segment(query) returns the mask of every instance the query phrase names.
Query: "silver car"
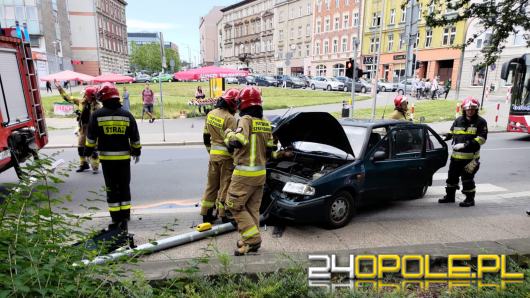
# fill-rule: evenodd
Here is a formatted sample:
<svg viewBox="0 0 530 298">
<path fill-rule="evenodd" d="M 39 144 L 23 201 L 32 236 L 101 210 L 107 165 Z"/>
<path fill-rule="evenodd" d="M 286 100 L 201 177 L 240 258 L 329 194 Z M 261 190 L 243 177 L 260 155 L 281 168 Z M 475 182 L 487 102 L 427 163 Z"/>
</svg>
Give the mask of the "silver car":
<svg viewBox="0 0 530 298">
<path fill-rule="evenodd" d="M 321 89 L 331 91 L 331 90 L 342 91 L 344 88 L 344 84 L 338 80 L 334 78 L 320 77 L 316 77 L 311 80 L 310 81 L 310 85 L 311 89 L 315 90 L 316 89 Z"/>
<path fill-rule="evenodd" d="M 380 91 L 382 92 L 391 91 L 395 91 L 397 88 L 397 84 L 395 83 L 390 82 L 384 79 L 379 79 L 377 84 Z"/>
</svg>

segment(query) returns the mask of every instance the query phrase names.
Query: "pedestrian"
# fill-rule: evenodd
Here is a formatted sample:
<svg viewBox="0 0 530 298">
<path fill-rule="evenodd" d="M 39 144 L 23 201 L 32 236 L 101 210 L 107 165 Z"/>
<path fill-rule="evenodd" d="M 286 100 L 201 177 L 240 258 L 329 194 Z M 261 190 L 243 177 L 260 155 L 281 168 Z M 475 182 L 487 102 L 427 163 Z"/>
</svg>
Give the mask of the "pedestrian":
<svg viewBox="0 0 530 298">
<path fill-rule="evenodd" d="M 268 153 L 272 153 L 275 146 L 272 136 L 272 129 L 269 121 L 263 119 L 262 99 L 259 90 L 254 87 L 244 87 L 238 96 L 240 117 L 236 131 L 227 130 L 225 139 L 229 147 L 234 148 L 234 163 L 235 167 L 228 191 L 228 196 L 225 203 L 236 222 L 241 239 L 237 241 L 237 248 L 233 254 L 237 256 L 244 255 L 250 252 L 256 252 L 261 246 L 261 238 L 259 230 L 259 213 L 266 177 L 266 161 Z"/>
<path fill-rule="evenodd" d="M 488 129 L 486 120 L 478 115 L 479 103 L 477 99 L 469 96 L 461 104 L 463 115 L 459 117 L 453 122 L 450 132 L 445 138 L 445 140 L 452 140 L 453 150 L 450 161 L 448 176 L 446 183 L 446 194 L 443 199 L 439 199 L 439 203 L 454 203 L 456 191 L 459 187 L 459 180 L 461 177 L 462 183 L 462 192 L 466 197 L 464 201 L 459 204 L 460 207 L 469 207 L 475 205 L 475 184 L 474 177 L 479 169 L 479 152 L 482 145 L 486 142 Z"/>
<path fill-rule="evenodd" d="M 287 80 L 285 76 L 282 76 L 282 88 L 287 88 Z"/>
<path fill-rule="evenodd" d="M 221 98 L 217 101 L 215 109 L 209 112 L 206 118 L 203 136 L 204 143 L 209 154 L 209 163 L 208 168 L 207 185 L 201 203 L 201 209 L 200 213 L 203 218 L 203 222 L 214 222 L 217 216 L 221 217 L 223 222 L 228 222 L 225 213 L 225 201 L 233 169 L 233 158 L 224 141 L 226 130 L 235 131 L 237 124 L 234 115 L 237 109 L 237 105 L 236 101 L 239 94 L 239 89 L 232 88 L 226 91 Z M 217 214 L 213 214 L 216 209 Z"/>
<path fill-rule="evenodd" d="M 412 87 L 415 93 L 417 99 L 419 100 L 421 98 L 420 96 L 421 92 L 420 91 L 421 81 L 416 75 L 412 81 Z"/>
<path fill-rule="evenodd" d="M 76 172 L 82 172 L 89 169 L 90 167 L 84 154 L 87 131 L 90 118 L 93 113 L 102 106 L 96 101 L 96 93 L 98 89 L 96 86 L 89 86 L 84 89 L 82 98 L 75 98 L 68 95 L 59 82 L 55 81 L 55 85 L 63 99 L 68 102 L 76 105 L 78 116 L 77 120 L 78 122 L 78 153 L 80 160 L 80 164 Z M 93 173 L 96 174 L 99 172 L 99 158 L 97 152 L 93 152 L 95 153 L 89 157 Z"/>
<path fill-rule="evenodd" d="M 142 92 L 143 110 L 150 118 L 149 123 L 153 123 L 155 120 L 155 118 L 153 114 L 154 98 L 154 94 L 150 87 L 149 83 L 146 83 L 145 86 L 144 90 Z"/>
<path fill-rule="evenodd" d="M 204 94 L 202 89 L 201 86 L 198 86 L 196 92 L 195 91 L 195 96 L 198 107 L 199 114 L 200 112 L 201 114 L 201 110 L 203 107 L 203 99 L 205 98 L 205 94 Z M 204 107 L 204 111 L 206 114 L 206 107 Z"/>
<path fill-rule="evenodd" d="M 52 89 L 52 87 L 50 81 L 46 81 L 46 89 L 47 93 L 49 93 L 53 92 Z"/>
<path fill-rule="evenodd" d="M 431 93 L 430 94 L 431 90 L 431 83 L 430 79 L 426 79 L 424 91 L 424 94 L 425 98 L 428 98 Z"/>
<path fill-rule="evenodd" d="M 419 90 L 420 94 L 420 98 L 423 98 L 425 95 L 425 80 L 423 77 L 420 81 Z"/>
<path fill-rule="evenodd" d="M 450 91 L 452 82 L 451 79 L 449 79 L 445 81 L 444 85 L 445 99 L 447 99 L 447 97 Z"/>
<path fill-rule="evenodd" d="M 130 111 L 130 106 L 129 93 L 127 89 L 127 87 L 123 87 L 123 109 L 127 110 L 125 111 Z"/>
<path fill-rule="evenodd" d="M 396 120 L 410 120 L 410 117 L 408 113 L 408 100 L 407 96 L 403 95 L 398 95 L 394 98 L 394 102 L 395 108 L 393 112 L 390 117 L 391 119 Z"/>
<path fill-rule="evenodd" d="M 67 89 L 69 85 L 69 81 L 64 81 L 63 84 L 63 88 L 66 89 Z"/>
<path fill-rule="evenodd" d="M 103 103 L 103 107 L 91 115 L 86 142 L 86 150 L 85 155 L 90 155 L 96 146 L 99 151 L 102 165 L 107 197 L 108 208 L 112 222 L 109 226 L 109 230 L 119 227 L 122 231 L 127 231 L 127 223 L 130 219 L 131 199 L 130 186 L 131 172 L 130 168 L 131 156 L 137 164 L 140 160 L 141 148 L 140 139 L 136 121 L 132 114 L 121 107 L 118 89 L 110 83 L 103 83 L 97 93 L 97 98 Z"/>
<path fill-rule="evenodd" d="M 434 77 L 431 86 L 431 99 L 433 100 L 438 97 L 439 81 L 438 82 L 439 78 L 438 77 Z"/>
</svg>

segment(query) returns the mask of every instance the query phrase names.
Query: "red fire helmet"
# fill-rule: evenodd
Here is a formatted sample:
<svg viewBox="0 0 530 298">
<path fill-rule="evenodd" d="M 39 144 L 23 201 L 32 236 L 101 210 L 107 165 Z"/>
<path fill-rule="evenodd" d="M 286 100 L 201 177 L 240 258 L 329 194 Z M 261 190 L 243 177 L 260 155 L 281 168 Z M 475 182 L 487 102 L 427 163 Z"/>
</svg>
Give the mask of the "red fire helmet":
<svg viewBox="0 0 530 298">
<path fill-rule="evenodd" d="M 237 109 L 237 99 L 240 93 L 240 91 L 239 90 L 235 88 L 231 88 L 231 89 L 226 90 L 222 96 L 221 96 L 230 108 L 231 109 L 234 111 Z"/>
<path fill-rule="evenodd" d="M 97 96 L 98 100 L 103 101 L 111 99 L 119 99 L 119 92 L 117 88 L 111 83 L 106 82 L 101 85 L 97 93 Z"/>
<path fill-rule="evenodd" d="M 394 99 L 395 108 L 396 107 L 401 107 L 401 104 L 404 102 L 408 103 L 408 99 L 407 96 L 401 95 L 397 95 Z"/>
<path fill-rule="evenodd" d="M 239 110 L 244 110 L 252 106 L 256 106 L 256 105 L 260 106 L 262 105 L 262 101 L 260 92 L 256 87 L 250 86 L 242 89 L 239 94 L 238 98 L 239 102 Z"/>
<path fill-rule="evenodd" d="M 88 86 L 82 91 L 84 92 L 83 96 L 88 99 L 91 100 L 95 99 L 95 97 L 98 91 L 98 87 L 96 86 Z"/>
<path fill-rule="evenodd" d="M 475 109 L 479 109 L 479 107 L 480 105 L 478 100 L 471 96 L 468 96 L 462 101 L 461 106 L 462 110 Z"/>
</svg>

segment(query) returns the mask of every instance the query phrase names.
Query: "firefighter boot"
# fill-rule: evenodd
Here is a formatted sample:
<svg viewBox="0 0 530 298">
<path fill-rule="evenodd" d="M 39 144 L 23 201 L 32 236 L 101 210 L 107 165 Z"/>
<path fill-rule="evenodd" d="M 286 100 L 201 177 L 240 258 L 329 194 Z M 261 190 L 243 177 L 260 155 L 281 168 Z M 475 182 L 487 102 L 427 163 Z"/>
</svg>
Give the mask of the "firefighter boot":
<svg viewBox="0 0 530 298">
<path fill-rule="evenodd" d="M 89 169 L 90 167 L 88 163 L 89 162 L 83 161 L 82 161 L 79 167 L 76 171 L 77 172 L 84 172 L 84 171 Z"/>
<path fill-rule="evenodd" d="M 212 225 L 217 218 L 217 217 L 218 216 L 214 215 L 214 208 L 210 208 L 205 216 L 204 214 L 203 217 L 203 223 L 207 223 L 205 222 L 212 223 Z"/>
<path fill-rule="evenodd" d="M 530 216 L 530 209 L 526 211 L 526 213 L 529 217 Z"/>
<path fill-rule="evenodd" d="M 470 193 L 465 193 L 466 197 L 464 201 L 459 204 L 460 207 L 470 207 L 475 205 L 475 201 L 474 200 L 475 196 L 475 192 L 468 192 Z"/>
<path fill-rule="evenodd" d="M 248 253 L 253 252 L 257 252 L 258 250 L 261 246 L 261 242 L 254 244 L 244 244 L 243 246 L 239 247 L 239 240 L 238 243 L 238 248 L 234 251 L 234 255 L 237 256 L 242 256 Z"/>
<path fill-rule="evenodd" d="M 446 194 L 443 198 L 438 200 L 438 203 L 454 203 L 455 201 L 455 197 L 457 188 L 453 187 L 446 187 Z"/>
</svg>

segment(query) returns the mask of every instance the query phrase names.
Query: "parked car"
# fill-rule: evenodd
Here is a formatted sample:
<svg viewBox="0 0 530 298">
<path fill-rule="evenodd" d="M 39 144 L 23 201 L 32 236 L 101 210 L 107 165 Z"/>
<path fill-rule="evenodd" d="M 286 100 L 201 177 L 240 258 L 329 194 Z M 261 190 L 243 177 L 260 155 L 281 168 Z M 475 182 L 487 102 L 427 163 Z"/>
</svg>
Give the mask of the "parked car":
<svg viewBox="0 0 530 298">
<path fill-rule="evenodd" d="M 226 83 L 229 84 L 238 84 L 239 82 L 238 78 L 236 77 L 226 77 L 225 80 Z"/>
<path fill-rule="evenodd" d="M 297 77 L 301 79 L 304 83 L 306 88 L 309 87 L 310 87 L 310 83 L 311 77 L 304 75 L 298 75 Z"/>
<path fill-rule="evenodd" d="M 333 90 L 342 91 L 344 88 L 344 84 L 335 78 L 329 78 L 317 76 L 318 77 L 313 78 L 310 82 L 311 89 L 315 90 L 316 89 L 321 89 L 330 91 Z"/>
<path fill-rule="evenodd" d="M 244 77 L 244 79 L 243 84 L 250 85 L 256 85 L 256 77 L 254 76 L 249 75 L 249 76 Z"/>
<path fill-rule="evenodd" d="M 412 90 L 412 78 L 410 78 L 406 80 L 406 84 L 405 85 L 405 80 L 400 81 L 397 85 L 397 90 L 398 94 L 402 95 L 405 94 L 410 94 Z"/>
<path fill-rule="evenodd" d="M 446 165 L 448 154 L 448 146 L 438 134 L 427 125 L 393 120 L 360 120 L 348 119 L 336 120 L 330 113 L 318 112 L 294 113 L 276 122 L 273 133 L 283 148 L 292 147 L 295 154 L 291 157 L 270 162 L 267 166 L 267 186 L 262 203 L 262 210 L 274 200 L 270 213 L 275 217 L 300 222 L 324 223 L 328 228 L 340 228 L 348 223 L 359 206 L 373 202 L 405 198 L 410 199 L 423 197 L 431 183 L 435 172 Z"/>
<path fill-rule="evenodd" d="M 139 74 L 134 78 L 136 83 L 148 83 L 152 81 L 152 77 L 146 74 Z"/>
<path fill-rule="evenodd" d="M 379 79 L 377 85 L 380 90 L 380 91 L 384 92 L 389 91 L 395 91 L 397 88 L 397 84 L 395 83 L 390 82 L 384 79 Z"/>
<path fill-rule="evenodd" d="M 152 81 L 156 83 L 159 82 L 159 78 L 162 82 L 171 82 L 173 80 L 173 76 L 170 74 L 165 73 L 160 75 L 157 75 L 152 77 Z"/>
<path fill-rule="evenodd" d="M 357 80 L 355 84 L 355 92 L 365 93 L 370 92 L 372 87 L 370 83 L 369 83 L 363 79 L 357 79 Z M 336 77 L 337 80 L 341 81 L 344 85 L 343 91 L 351 92 L 352 80 L 353 79 L 346 77 L 342 76 L 340 77 Z"/>
<path fill-rule="evenodd" d="M 285 81 L 285 83 L 287 88 L 304 88 L 305 86 L 305 82 L 298 78 L 298 77 L 286 75 L 280 75 L 275 77 L 278 81 L 278 87 L 282 87 Z"/>
<path fill-rule="evenodd" d="M 255 77 L 255 81 L 257 86 L 268 86 L 266 87 L 272 86 L 276 87 L 278 86 L 278 82 L 274 77 L 270 76 L 262 76 L 260 75 Z"/>
<path fill-rule="evenodd" d="M 134 80 L 132 81 L 134 84 L 135 80 L 135 75 L 133 73 L 127 72 L 129 73 L 123 73 L 124 76 L 127 76 L 132 78 Z"/>
</svg>

